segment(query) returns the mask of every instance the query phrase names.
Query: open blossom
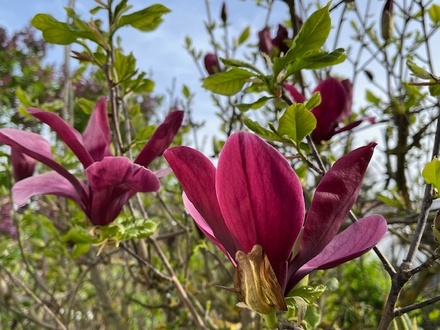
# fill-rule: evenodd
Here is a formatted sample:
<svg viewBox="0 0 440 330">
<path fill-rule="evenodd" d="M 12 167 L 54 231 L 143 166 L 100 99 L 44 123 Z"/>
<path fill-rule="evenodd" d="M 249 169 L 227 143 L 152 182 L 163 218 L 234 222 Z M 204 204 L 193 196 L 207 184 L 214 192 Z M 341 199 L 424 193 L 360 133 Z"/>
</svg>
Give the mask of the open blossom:
<svg viewBox="0 0 440 330">
<path fill-rule="evenodd" d="M 32 196 L 42 194 L 51 194 L 69 198 L 76 202 L 94 225 L 105 225 L 111 223 L 119 214 L 126 202 L 137 192 L 149 192 L 158 191 L 160 186 L 157 175 L 146 167 L 168 147 L 180 127 L 183 117 L 183 111 L 172 111 L 157 129 L 133 163 L 129 158 L 113 156 L 110 150 L 111 134 L 108 120 L 106 99 L 102 98 L 97 104 L 92 113 L 85 131 L 81 134 L 55 114 L 32 108 L 28 110 L 30 114 L 50 126 L 73 152 L 84 167 L 86 179 L 85 183 L 76 177 L 55 160 L 51 153 L 50 144 L 41 136 L 31 132 L 5 128 L 0 130 L 0 142 L 8 145 L 20 152 L 48 166 L 53 171 L 23 179 L 15 184 L 12 189 L 13 199 L 16 204 L 22 205 Z"/>
<path fill-rule="evenodd" d="M 353 88 L 351 83 L 348 79 L 341 81 L 335 78 L 331 77 L 319 83 L 313 92 L 320 92 L 321 98 L 321 103 L 311 111 L 317 119 L 317 125 L 311 136 L 314 142 L 318 143 L 329 140 L 335 135 L 342 132 L 350 130 L 359 125 L 365 120 L 375 122 L 373 118 L 364 118 L 350 123 L 343 127 L 339 127 L 339 124 L 350 117 L 352 110 Z M 292 85 L 286 84 L 284 86 L 295 102 L 301 103 L 305 101 L 305 97 Z"/>
<path fill-rule="evenodd" d="M 338 160 L 324 176 L 316 189 L 310 208 L 306 213 L 302 187 L 296 174 L 287 161 L 279 152 L 256 135 L 245 132 L 238 132 L 231 135 L 222 149 L 216 169 L 209 159 L 198 151 L 187 147 L 175 147 L 165 151 L 164 156 L 183 187 L 185 207 L 203 233 L 226 254 L 236 268 L 234 290 L 247 306 L 262 314 L 270 314 L 277 310 L 287 310 L 284 298 L 301 279 L 314 270 L 331 268 L 361 255 L 373 247 L 384 235 L 387 229 L 385 218 L 379 215 L 370 215 L 349 226 L 343 232 L 337 233 L 357 198 L 363 178 L 375 146 L 374 142 L 355 150 Z"/>
</svg>

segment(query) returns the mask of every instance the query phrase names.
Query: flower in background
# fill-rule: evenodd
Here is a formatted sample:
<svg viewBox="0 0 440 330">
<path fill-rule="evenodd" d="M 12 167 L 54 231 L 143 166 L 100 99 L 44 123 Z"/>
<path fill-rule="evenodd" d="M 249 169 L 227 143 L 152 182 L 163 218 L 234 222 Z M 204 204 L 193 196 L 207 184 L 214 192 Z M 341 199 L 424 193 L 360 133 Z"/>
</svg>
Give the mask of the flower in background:
<svg viewBox="0 0 440 330">
<path fill-rule="evenodd" d="M 36 160 L 11 147 L 11 159 L 13 174 L 15 182 L 17 182 L 28 177 L 32 176 L 35 170 Z"/>
<path fill-rule="evenodd" d="M 371 123 L 374 123 L 374 118 L 368 117 L 352 122 L 340 128 L 339 124 L 350 117 L 352 113 L 353 88 L 351 83 L 348 79 L 341 81 L 335 78 L 330 77 L 320 82 L 313 92 L 320 92 L 321 98 L 321 103 L 311 111 L 314 115 L 317 121 L 317 125 L 311 136 L 315 143 L 319 143 L 330 140 L 333 136 L 339 133 L 350 130 L 360 125 L 363 121 L 367 120 Z M 285 89 L 288 91 L 295 102 L 301 103 L 305 101 L 305 97 L 293 86 L 289 84 L 284 84 Z"/>
<path fill-rule="evenodd" d="M 51 127 L 67 145 L 77 157 L 84 167 L 87 181 L 83 182 L 54 160 L 50 150 L 50 145 L 43 137 L 35 133 L 13 129 L 0 129 L 0 142 L 9 145 L 14 149 L 50 167 L 53 171 L 23 179 L 15 184 L 12 189 L 13 199 L 16 204 L 22 205 L 32 196 L 42 194 L 52 194 L 72 199 L 79 205 L 94 225 L 105 225 L 111 223 L 119 214 L 124 204 L 137 192 L 151 192 L 159 190 L 158 176 L 146 167 L 169 146 L 180 127 L 183 117 L 183 111 L 172 111 L 165 120 L 155 131 L 134 162 L 125 157 L 114 157 L 110 151 L 111 135 L 108 119 L 106 98 L 102 98 L 97 104 L 82 135 L 54 113 L 42 111 L 34 108 L 29 109 L 29 113 Z"/>
<path fill-rule="evenodd" d="M 217 56 L 216 55 L 212 53 L 209 53 L 205 55 L 204 60 L 204 64 L 205 68 L 209 75 L 212 75 L 221 71 L 222 71 L 220 67 L 219 61 Z"/>
<path fill-rule="evenodd" d="M 4 234 L 11 237 L 12 238 L 17 238 L 18 236 L 17 228 L 15 226 L 13 222 L 11 214 L 12 214 L 12 204 L 9 198 L 5 196 L 1 196 L 3 197 L 0 197 L 0 233 Z"/>
<path fill-rule="evenodd" d="M 338 234 L 340 227 L 357 198 L 363 178 L 374 149 L 374 143 L 355 150 L 338 160 L 322 179 L 316 190 L 311 206 L 306 214 L 303 192 L 299 179 L 285 158 L 275 149 L 257 136 L 246 132 L 238 132 L 231 135 L 222 149 L 216 169 L 209 159 L 198 151 L 187 147 L 175 147 L 165 151 L 164 156 L 183 187 L 185 207 L 206 237 L 225 253 L 236 268 L 234 290 L 247 306 L 262 314 L 270 314 L 277 310 L 286 310 L 284 296 L 305 276 L 316 269 L 327 269 L 357 257 L 369 250 L 383 237 L 387 229 L 385 218 L 379 215 L 365 217 Z"/>
<path fill-rule="evenodd" d="M 275 38 L 271 38 L 271 34 L 269 26 L 265 28 L 258 32 L 259 42 L 259 50 L 264 53 L 270 56 L 273 55 L 275 50 L 277 50 L 277 56 L 281 53 L 285 54 L 289 50 L 289 46 L 286 42 L 289 38 L 288 32 L 287 28 L 280 24 L 279 23 L 277 33 Z"/>
</svg>

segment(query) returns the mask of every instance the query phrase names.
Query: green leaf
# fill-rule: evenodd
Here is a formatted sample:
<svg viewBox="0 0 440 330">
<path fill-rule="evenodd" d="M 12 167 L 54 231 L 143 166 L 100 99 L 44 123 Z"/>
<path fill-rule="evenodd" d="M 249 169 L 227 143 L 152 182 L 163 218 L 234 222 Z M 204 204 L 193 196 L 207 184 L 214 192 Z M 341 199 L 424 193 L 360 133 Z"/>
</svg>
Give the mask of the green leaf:
<svg viewBox="0 0 440 330">
<path fill-rule="evenodd" d="M 168 8 L 160 4 L 156 4 L 131 14 L 121 16 L 121 17 L 118 23 L 117 28 L 127 25 L 129 25 L 141 31 L 151 31 L 157 28 L 163 20 L 162 16 L 170 12 Z"/>
<path fill-rule="evenodd" d="M 377 106 L 381 103 L 381 99 L 374 94 L 373 93 L 373 92 L 367 89 L 366 92 L 366 97 L 367 101 L 371 102 L 372 103 Z"/>
<path fill-rule="evenodd" d="M 304 104 L 294 104 L 289 106 L 279 120 L 278 133 L 283 137 L 291 140 L 298 144 L 300 142 L 315 129 L 316 125 L 316 119 L 314 115 L 306 108 Z"/>
<path fill-rule="evenodd" d="M 432 78 L 436 79 L 436 77 L 432 74 L 427 71 L 414 63 L 411 59 L 408 59 L 407 61 L 407 65 L 410 70 L 414 76 L 415 76 L 422 79 L 432 79 Z"/>
<path fill-rule="evenodd" d="M 237 45 L 241 45 L 242 44 L 249 38 L 251 30 L 250 26 L 247 26 L 241 33 L 237 41 Z"/>
<path fill-rule="evenodd" d="M 273 132 L 264 128 L 261 126 L 256 122 L 246 117 L 243 117 L 243 123 L 252 131 L 263 138 L 274 141 L 278 141 L 282 142 L 283 140 L 280 136 Z"/>
<path fill-rule="evenodd" d="M 215 93 L 228 96 L 232 96 L 240 91 L 248 80 L 250 78 L 254 76 L 250 71 L 238 68 L 233 68 L 230 70 L 225 72 L 221 72 L 210 76 L 204 79 L 202 86 L 203 87 Z"/>
<path fill-rule="evenodd" d="M 275 59 L 273 69 L 275 78 L 286 67 L 296 59 L 300 59 L 308 52 L 314 50 L 320 50 L 327 40 L 331 27 L 331 20 L 329 12 L 329 8 L 330 2 L 326 6 L 316 11 L 305 21 L 298 34 L 293 41 L 291 46 L 284 57 Z"/>
<path fill-rule="evenodd" d="M 71 30 L 67 23 L 64 23 L 57 20 L 50 15 L 46 14 L 37 14 L 31 21 L 32 25 L 43 33 L 43 37 L 47 42 L 55 44 L 66 45 L 71 44 L 75 42 L 79 36 L 76 32 Z"/>
<path fill-rule="evenodd" d="M 95 106 L 96 102 L 85 98 L 79 98 L 76 102 L 76 103 L 82 111 L 86 114 L 90 115 Z"/>
<path fill-rule="evenodd" d="M 24 91 L 19 85 L 16 89 L 15 93 L 18 100 L 23 106 L 28 107 L 32 106 L 33 103 L 29 94 Z"/>
<path fill-rule="evenodd" d="M 75 227 L 71 229 L 66 233 L 66 234 L 61 237 L 61 241 L 65 243 L 68 242 L 72 242 L 82 244 L 90 244 L 97 243 L 99 240 L 94 237 L 90 236 L 90 234 L 83 228 L 79 227 Z"/>
<path fill-rule="evenodd" d="M 191 93 L 188 86 L 184 84 L 182 87 L 182 93 L 185 98 L 185 99 L 189 99 L 191 95 Z"/>
<path fill-rule="evenodd" d="M 303 298 L 309 305 L 316 301 L 322 294 L 326 289 L 326 286 L 321 284 L 313 284 L 311 285 L 307 285 L 296 288 L 289 292 L 288 297 L 292 297 L 297 296 Z"/>
<path fill-rule="evenodd" d="M 432 21 L 434 25 L 436 25 L 440 23 L 440 5 L 436 4 L 433 4 L 429 9 L 428 11 L 430 18 Z"/>
<path fill-rule="evenodd" d="M 440 160 L 436 158 L 435 157 L 432 161 L 426 164 L 422 172 L 422 175 L 427 183 L 432 185 L 438 190 L 440 190 Z"/>
<path fill-rule="evenodd" d="M 289 52 L 295 52 L 295 57 L 299 58 L 300 57 L 310 51 L 320 49 L 325 43 L 327 39 L 330 32 L 331 26 L 331 20 L 329 12 L 330 1 L 326 6 L 320 9 L 315 12 L 305 21 L 298 34 L 295 38 L 293 42 L 293 47 L 289 48 Z"/>
<path fill-rule="evenodd" d="M 113 80 L 117 83 L 119 83 L 133 76 L 136 72 L 136 60 L 133 54 L 124 55 L 118 48 L 115 53 L 114 67 L 116 75 Z"/>
<path fill-rule="evenodd" d="M 220 61 L 227 66 L 233 67 L 246 68 L 247 68 L 257 73 L 262 75 L 263 74 L 257 67 L 250 63 L 243 61 L 235 59 L 229 58 L 220 58 Z"/>
<path fill-rule="evenodd" d="M 311 110 L 316 107 L 321 103 L 321 96 L 319 92 L 315 92 L 310 99 L 306 101 L 305 106 L 308 110 Z"/>
<path fill-rule="evenodd" d="M 429 91 L 432 97 L 433 96 L 440 96 L 440 83 L 437 83 L 437 84 L 429 86 Z"/>
<path fill-rule="evenodd" d="M 275 98 L 273 97 L 263 96 L 256 101 L 248 104 L 238 104 L 236 105 L 239 110 L 244 112 L 250 109 L 254 110 L 258 109 L 262 107 L 266 104 L 268 100 Z"/>
<path fill-rule="evenodd" d="M 305 69 L 315 70 L 318 69 L 335 65 L 344 62 L 346 58 L 345 49 L 339 48 L 330 53 L 326 51 L 320 50 L 315 50 L 308 52 L 305 56 L 294 61 L 289 65 L 287 69 L 286 76 L 289 76 L 300 70 Z"/>
</svg>

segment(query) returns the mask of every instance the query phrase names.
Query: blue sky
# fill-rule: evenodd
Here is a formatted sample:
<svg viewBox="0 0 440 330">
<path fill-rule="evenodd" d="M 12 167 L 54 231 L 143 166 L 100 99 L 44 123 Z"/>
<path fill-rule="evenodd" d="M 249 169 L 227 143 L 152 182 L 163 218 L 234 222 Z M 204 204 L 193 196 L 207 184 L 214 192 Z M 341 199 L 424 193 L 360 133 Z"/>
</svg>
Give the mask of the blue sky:
<svg viewBox="0 0 440 330">
<path fill-rule="evenodd" d="M 158 29 L 151 33 L 143 33 L 131 28 L 122 29 L 121 34 L 124 49 L 128 52 L 132 51 L 137 58 L 139 68 L 149 74 L 156 83 L 155 93 L 166 94 L 175 79 L 176 95 L 180 92 L 183 84 L 188 85 L 192 92 L 196 93 L 193 111 L 197 120 L 207 120 L 207 125 L 202 134 L 210 135 L 218 128 L 219 124 L 214 114 L 215 109 L 211 106 L 208 93 L 200 87 L 201 83 L 201 77 L 190 56 L 183 47 L 185 37 L 189 35 L 197 49 L 207 52 L 211 50 L 204 23 L 206 19 L 206 8 L 204 0 L 179 1 L 175 0 L 152 1 L 136 0 L 130 0 L 129 4 L 133 5 L 133 10 L 138 10 L 154 3 L 160 3 L 171 9 L 171 13 L 164 16 L 164 21 Z M 19 30 L 26 26 L 36 13 L 48 13 L 60 20 L 66 20 L 64 8 L 67 4 L 68 0 L 15 0 L 13 1 L 2 1 L 2 13 L 0 17 L 0 25 L 6 28 L 9 33 Z M 252 0 L 242 1 L 234 0 L 228 1 L 229 13 L 232 23 L 230 30 L 230 36 L 237 36 L 245 26 L 252 25 L 252 37 L 256 43 L 256 32 L 263 27 L 265 18 L 265 10 L 254 5 Z M 96 5 L 93 0 L 75 0 L 75 11 L 85 19 L 90 17 L 89 10 Z M 63 51 L 61 46 L 53 46 L 49 53 L 49 62 L 61 62 L 63 58 Z M 210 0 L 213 18 L 217 20 L 219 16 L 222 0 Z M 287 16 L 286 5 L 280 1 L 274 7 L 274 17 Z"/>
<path fill-rule="evenodd" d="M 171 13 L 164 16 L 164 22 L 157 30 L 151 33 L 143 33 L 131 28 L 126 28 L 121 31 L 122 44 L 126 52 L 132 51 L 138 60 L 138 65 L 140 69 L 147 72 L 156 83 L 155 94 L 166 95 L 175 79 L 176 92 L 178 96 L 184 83 L 188 85 L 192 92 L 196 93 L 192 110 L 196 120 L 208 122 L 202 132 L 199 141 L 206 135 L 209 149 L 211 137 L 217 130 L 219 123 L 214 114 L 215 109 L 210 100 L 208 92 L 201 88 L 201 77 L 190 56 L 183 47 L 185 37 L 189 35 L 193 40 L 195 47 L 205 52 L 211 51 L 204 23 L 206 16 L 205 0 L 163 0 L 156 2 L 161 3 L 171 9 Z M 66 20 L 64 8 L 69 0 L 21 0 L 7 1 L 3 0 L 0 18 L 0 25 L 6 27 L 9 32 L 16 31 L 26 26 L 36 13 L 48 13 L 60 20 Z M 227 0 L 231 24 L 230 29 L 230 37 L 236 36 L 249 24 L 252 28 L 252 42 L 257 43 L 257 32 L 264 27 L 266 16 L 266 9 L 255 7 L 254 0 Z M 276 1 L 268 24 L 275 26 L 288 18 L 287 5 L 282 1 Z M 89 10 L 96 5 L 93 0 L 76 0 L 75 9 L 85 20 L 90 17 Z M 364 96 L 365 77 L 361 77 L 360 81 L 356 81 L 356 89 L 357 93 L 355 99 L 355 107 L 360 105 Z M 61 63 L 62 59 L 62 46 L 53 46 L 50 52 L 49 61 Z M 333 69 L 341 77 L 350 78 L 351 72 L 349 64 L 342 64 Z M 213 18 L 218 19 L 223 0 L 210 0 Z M 130 0 L 129 4 L 133 5 L 133 10 L 138 10 L 152 4 L 157 1 Z M 350 46 L 351 41 L 347 35 L 342 34 L 338 46 L 346 48 Z M 373 4 L 377 13 L 374 18 L 378 20 L 384 1 L 374 0 Z M 341 5 L 332 15 L 334 26 L 339 21 Z M 358 1 L 358 5 L 363 6 L 368 1 Z M 380 72 L 375 72 L 377 79 L 382 79 Z M 329 48 L 333 48 L 333 43 L 330 38 Z M 168 99 L 164 108 L 170 104 Z M 309 84 L 313 87 L 316 83 Z M 303 3 L 311 3 L 307 0 Z"/>
</svg>

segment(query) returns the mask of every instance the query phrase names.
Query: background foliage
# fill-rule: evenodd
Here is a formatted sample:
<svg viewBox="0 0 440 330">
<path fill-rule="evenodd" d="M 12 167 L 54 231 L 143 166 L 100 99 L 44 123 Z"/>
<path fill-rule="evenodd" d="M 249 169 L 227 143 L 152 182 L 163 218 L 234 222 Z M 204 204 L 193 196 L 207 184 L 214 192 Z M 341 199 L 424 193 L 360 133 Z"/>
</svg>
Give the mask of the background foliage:
<svg viewBox="0 0 440 330">
<path fill-rule="evenodd" d="M 313 273 L 308 281 L 327 286 L 323 295 L 309 306 L 302 326 L 309 329 L 386 329 L 384 318 L 396 329 L 412 328 L 435 329 L 440 326 L 438 302 L 440 298 L 438 247 L 431 225 L 435 216 L 435 206 L 428 210 L 440 187 L 437 162 L 423 168 L 438 152 L 439 82 L 435 49 L 440 21 L 440 5 L 431 0 L 396 1 L 392 8 L 383 1 L 373 0 L 361 5 L 353 1 L 342 1 L 326 4 L 309 1 L 285 1 L 285 18 L 278 23 L 287 27 L 286 54 L 280 54 L 280 48 L 264 53 L 250 25 L 232 36 L 229 29 L 232 21 L 242 19 L 240 14 L 206 1 L 207 17 L 196 18 L 204 21 L 212 52 L 219 60 L 217 74 L 210 75 L 204 65 L 204 54 L 190 36 L 183 40 L 187 53 L 195 60 L 194 73 L 199 72 L 204 88 L 211 92 L 211 109 L 221 123 L 209 153 L 217 157 L 227 136 L 238 129 L 248 129 L 270 140 L 290 161 L 306 188 L 306 200 L 310 199 L 319 177 L 313 167 L 317 154 L 326 167 L 356 146 L 375 137 L 381 153 L 366 179 L 354 212 L 359 217 L 372 213 L 384 214 L 389 224 L 389 234 L 379 248 L 389 260 L 388 265 L 373 252 L 332 270 Z M 180 186 L 172 175 L 163 178 L 161 191 L 156 194 L 143 194 L 132 199 L 114 225 L 101 229 L 91 228 L 77 205 L 58 197 L 39 196 L 23 207 L 12 207 L 10 192 L 13 182 L 8 148 L 3 148 L 0 157 L 1 221 L 0 260 L 0 327 L 6 329 L 190 329 L 196 327 L 214 329 L 257 329 L 265 327 L 259 315 L 237 307 L 235 295 L 216 286 L 232 286 L 233 268 L 222 253 L 205 240 L 183 208 Z M 186 110 L 185 123 L 173 143 L 201 147 L 200 122 L 194 108 L 195 94 L 191 85 L 173 91 L 174 99 L 170 107 L 165 105 L 167 96 L 154 91 L 154 80 L 138 68 L 135 56 L 123 48 L 118 32 L 123 27 L 155 34 L 171 9 L 157 3 L 135 12 L 128 1 L 90 1 L 90 17 L 78 17 L 73 6 L 66 8 L 67 20 L 62 22 L 46 14 L 36 14 L 30 27 L 11 35 L 4 27 L 0 29 L 0 125 L 40 132 L 50 139 L 58 161 L 73 172 L 78 172 L 79 164 L 63 144 L 27 115 L 25 108 L 32 106 L 56 112 L 82 132 L 97 98 L 105 95 L 110 99 L 109 113 L 113 126 L 113 146 L 116 154 L 136 155 L 166 113 L 176 107 Z M 309 111 L 321 101 L 313 88 L 329 76 L 350 80 L 354 87 L 353 113 L 342 125 L 367 117 L 376 118 L 319 144 L 315 150 L 305 142 L 316 124 Z M 67 53 L 62 68 L 44 63 L 48 44 L 64 45 Z M 295 85 L 306 98 L 306 103 L 292 103 L 291 96 L 283 91 L 283 83 Z M 246 5 L 266 7 L 269 19 L 275 0 L 248 1 Z M 287 329 L 298 319 L 283 319 L 278 327 Z M 153 164 L 153 169 L 165 169 L 166 163 L 160 159 Z M 69 71 L 70 61 L 74 61 L 74 71 Z M 43 166 L 38 165 L 37 172 L 45 172 Z M 278 27 L 270 26 L 273 36 Z M 268 22 L 261 22 L 262 30 Z"/>
</svg>

